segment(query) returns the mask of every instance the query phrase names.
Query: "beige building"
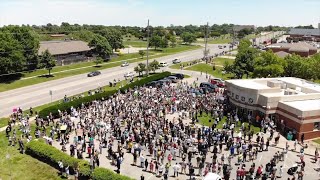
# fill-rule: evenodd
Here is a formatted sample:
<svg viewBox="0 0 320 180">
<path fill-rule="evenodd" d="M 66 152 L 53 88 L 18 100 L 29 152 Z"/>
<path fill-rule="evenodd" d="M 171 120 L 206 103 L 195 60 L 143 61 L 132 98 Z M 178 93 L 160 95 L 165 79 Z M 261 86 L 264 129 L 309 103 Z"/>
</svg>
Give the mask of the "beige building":
<svg viewBox="0 0 320 180">
<path fill-rule="evenodd" d="M 258 122 L 263 118 L 267 117 L 275 122 L 278 128 L 285 134 L 290 131 L 297 135 L 295 136 L 299 138 L 303 132 L 305 135 L 305 139 L 315 138 L 320 136 L 320 85 L 302 79 L 290 77 L 283 77 L 281 78 L 272 78 L 236 80 L 227 80 L 226 84 L 229 100 L 234 106 L 240 114 L 249 115 Z"/>
</svg>

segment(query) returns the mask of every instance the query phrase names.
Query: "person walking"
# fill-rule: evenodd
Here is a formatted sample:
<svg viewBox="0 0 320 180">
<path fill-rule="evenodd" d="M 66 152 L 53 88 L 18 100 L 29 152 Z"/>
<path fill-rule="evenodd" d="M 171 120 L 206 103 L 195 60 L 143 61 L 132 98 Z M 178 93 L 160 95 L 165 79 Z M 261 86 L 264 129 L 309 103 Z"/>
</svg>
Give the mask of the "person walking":
<svg viewBox="0 0 320 180">
<path fill-rule="evenodd" d="M 173 167 L 174 175 L 173 177 L 178 177 L 179 173 L 180 166 L 179 166 L 177 162 Z"/>
</svg>

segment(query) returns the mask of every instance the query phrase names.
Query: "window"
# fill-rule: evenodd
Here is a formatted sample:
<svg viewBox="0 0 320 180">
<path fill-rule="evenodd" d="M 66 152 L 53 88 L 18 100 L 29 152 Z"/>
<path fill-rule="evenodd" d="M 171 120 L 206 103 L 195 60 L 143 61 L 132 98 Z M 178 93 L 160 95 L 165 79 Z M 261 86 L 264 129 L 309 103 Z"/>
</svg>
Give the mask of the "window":
<svg viewBox="0 0 320 180">
<path fill-rule="evenodd" d="M 314 130 L 320 130 L 320 122 L 315 122 L 314 125 Z"/>
<path fill-rule="evenodd" d="M 242 96 L 241 99 L 241 101 L 245 101 L 245 97 Z"/>
<path fill-rule="evenodd" d="M 236 95 L 236 99 L 239 99 L 239 95 Z"/>
</svg>

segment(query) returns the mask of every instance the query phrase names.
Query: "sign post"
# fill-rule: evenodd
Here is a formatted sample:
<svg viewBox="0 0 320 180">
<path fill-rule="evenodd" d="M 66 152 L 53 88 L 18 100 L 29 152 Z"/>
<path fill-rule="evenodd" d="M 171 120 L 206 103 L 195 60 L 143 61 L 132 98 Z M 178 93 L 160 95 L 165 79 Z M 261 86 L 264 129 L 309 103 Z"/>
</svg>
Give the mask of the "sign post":
<svg viewBox="0 0 320 180">
<path fill-rule="evenodd" d="M 53 93 L 52 90 L 49 90 L 49 94 L 51 97 L 51 104 L 52 102 L 52 97 Z"/>
</svg>

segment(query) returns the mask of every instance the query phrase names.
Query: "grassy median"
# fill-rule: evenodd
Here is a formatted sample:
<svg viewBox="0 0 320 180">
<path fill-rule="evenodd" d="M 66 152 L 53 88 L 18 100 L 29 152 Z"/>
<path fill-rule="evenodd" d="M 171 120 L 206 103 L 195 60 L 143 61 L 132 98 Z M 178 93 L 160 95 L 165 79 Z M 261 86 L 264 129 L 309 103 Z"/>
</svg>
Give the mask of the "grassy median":
<svg viewBox="0 0 320 180">
<path fill-rule="evenodd" d="M 43 69 L 28 73 L 23 73 L 17 80 L 13 80 L 0 83 L 0 92 L 2 92 L 14 89 L 36 84 L 49 81 L 63 78 L 80 74 L 87 73 L 92 71 L 105 69 L 120 66 L 122 61 L 127 61 L 131 63 L 137 62 L 141 61 L 146 60 L 146 55 L 143 59 L 137 52 L 132 54 L 125 54 L 119 57 L 113 59 L 106 63 L 102 64 L 98 67 L 94 67 L 95 64 L 92 62 L 85 62 L 64 66 L 58 66 L 53 68 L 51 72 L 53 75 L 52 77 L 48 77 L 44 76 L 49 72 Z M 200 46 L 195 46 L 179 45 L 174 48 L 168 48 L 160 50 L 155 51 L 150 49 L 150 59 L 153 59 L 168 55 L 190 50 L 193 50 L 201 48 Z"/>
</svg>

